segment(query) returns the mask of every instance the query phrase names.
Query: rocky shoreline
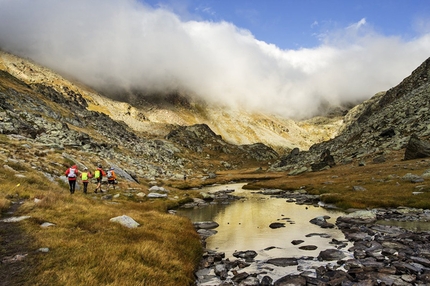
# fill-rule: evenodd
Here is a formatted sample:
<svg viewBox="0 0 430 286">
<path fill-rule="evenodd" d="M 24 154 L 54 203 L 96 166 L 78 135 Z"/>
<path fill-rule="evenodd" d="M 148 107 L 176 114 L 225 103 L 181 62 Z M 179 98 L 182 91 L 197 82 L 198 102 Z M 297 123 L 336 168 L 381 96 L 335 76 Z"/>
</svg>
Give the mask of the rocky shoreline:
<svg viewBox="0 0 430 286">
<path fill-rule="evenodd" d="M 205 253 L 196 274 L 196 285 L 202 286 L 215 285 L 253 285 L 257 286 L 308 285 L 430 285 L 430 231 L 410 230 L 396 226 L 387 224 L 399 222 L 421 223 L 430 225 L 430 210 L 406 208 L 389 209 L 358 210 L 337 218 L 335 226 L 341 230 L 345 236 L 345 241 L 332 240 L 333 248 L 321 251 L 318 257 L 284 257 L 271 259 L 264 261 L 264 265 L 255 270 L 246 271 L 258 254 L 253 250 L 238 251 L 233 254 L 235 260 L 226 259 L 224 253 L 206 249 Z M 274 279 L 271 276 L 274 266 L 285 267 L 285 275 Z M 310 267 L 302 267 L 304 262 Z M 327 226 L 321 223 L 322 228 Z M 289 270 L 294 267 L 294 271 Z"/>
</svg>

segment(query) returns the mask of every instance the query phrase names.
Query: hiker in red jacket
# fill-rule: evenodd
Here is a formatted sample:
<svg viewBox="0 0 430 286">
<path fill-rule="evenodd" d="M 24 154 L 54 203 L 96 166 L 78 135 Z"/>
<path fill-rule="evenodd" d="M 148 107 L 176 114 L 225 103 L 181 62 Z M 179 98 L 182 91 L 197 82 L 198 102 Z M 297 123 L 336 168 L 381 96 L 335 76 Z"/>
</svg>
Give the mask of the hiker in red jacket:
<svg viewBox="0 0 430 286">
<path fill-rule="evenodd" d="M 102 192 L 101 187 L 102 180 L 103 176 L 106 176 L 106 172 L 103 169 L 101 164 L 99 164 L 97 169 L 95 170 L 94 175 L 94 179 L 95 177 L 97 181 L 97 185 L 95 190 L 94 193 L 97 193 L 98 191 Z"/>
<path fill-rule="evenodd" d="M 71 194 L 74 194 L 75 190 L 76 182 L 76 178 L 78 177 L 79 173 L 78 169 L 76 165 L 74 165 L 72 166 L 66 170 L 65 174 L 68 178 L 69 185 L 69 189 Z"/>
</svg>

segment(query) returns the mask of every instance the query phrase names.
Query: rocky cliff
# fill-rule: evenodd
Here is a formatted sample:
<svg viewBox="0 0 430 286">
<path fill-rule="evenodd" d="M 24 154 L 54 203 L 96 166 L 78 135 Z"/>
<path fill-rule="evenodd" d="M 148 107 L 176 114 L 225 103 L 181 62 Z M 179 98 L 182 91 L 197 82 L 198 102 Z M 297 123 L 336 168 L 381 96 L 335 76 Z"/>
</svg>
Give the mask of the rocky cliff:
<svg viewBox="0 0 430 286">
<path fill-rule="evenodd" d="M 310 171 L 313 164 L 322 163 L 321 155 L 328 152 L 337 164 L 344 164 L 356 162 L 376 162 L 384 159 L 392 153 L 404 150 L 412 134 L 423 140 L 427 141 L 430 136 L 430 84 L 429 80 L 430 70 L 430 59 L 428 59 L 400 83 L 386 92 L 380 93 L 363 103 L 351 109 L 345 117 L 345 122 L 336 137 L 331 140 L 311 146 L 309 151 L 296 152 L 282 157 L 283 158 L 271 167 L 275 170 L 293 170 Z"/>
</svg>

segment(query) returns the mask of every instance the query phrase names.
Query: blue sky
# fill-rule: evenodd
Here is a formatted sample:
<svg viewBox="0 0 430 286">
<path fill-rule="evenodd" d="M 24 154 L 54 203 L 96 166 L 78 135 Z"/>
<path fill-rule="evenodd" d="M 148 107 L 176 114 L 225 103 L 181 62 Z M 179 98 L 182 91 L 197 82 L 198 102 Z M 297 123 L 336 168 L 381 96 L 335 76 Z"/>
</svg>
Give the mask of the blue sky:
<svg viewBox="0 0 430 286">
<path fill-rule="evenodd" d="M 169 9 L 178 15 L 184 20 L 196 20 L 217 22 L 224 21 L 232 23 L 237 27 L 247 29 L 259 40 L 274 44 L 282 49 L 311 48 L 320 45 L 321 37 L 325 34 L 351 25 L 365 19 L 367 24 L 379 33 L 388 36 L 398 36 L 409 40 L 424 32 L 429 32 L 430 10 L 430 2 L 426 0 L 247 0 L 186 0 L 182 1 L 140 0 L 142 2 L 150 5 L 155 8 Z"/>
<path fill-rule="evenodd" d="M 426 0 L 325 0 L 283 0 L 247 1 L 185 0 L 181 1 L 159 0 L 0 0 L 0 49 L 28 58 L 100 90 L 116 90 L 121 93 L 139 89 L 151 92 L 167 92 L 178 91 L 201 98 L 212 104 L 219 103 L 232 108 L 271 113 L 290 118 L 304 118 L 320 114 L 323 106 L 335 106 L 361 102 L 398 84 L 430 56 L 430 1 Z"/>
</svg>

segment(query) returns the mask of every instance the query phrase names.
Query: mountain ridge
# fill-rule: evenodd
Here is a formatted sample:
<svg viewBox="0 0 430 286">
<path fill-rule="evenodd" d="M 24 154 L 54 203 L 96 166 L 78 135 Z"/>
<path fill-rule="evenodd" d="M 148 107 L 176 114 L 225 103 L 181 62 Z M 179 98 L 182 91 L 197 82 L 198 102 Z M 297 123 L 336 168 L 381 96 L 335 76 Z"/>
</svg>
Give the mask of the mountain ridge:
<svg viewBox="0 0 430 286">
<path fill-rule="evenodd" d="M 154 97 L 140 97 L 138 93 L 125 96 L 130 98 L 135 102 L 118 101 L 104 96 L 92 89 L 77 82 L 70 81 L 44 67 L 7 53 L 1 52 L 0 57 L 0 69 L 7 71 L 12 75 L 28 84 L 40 83 L 50 85 L 67 96 L 67 92 L 74 92 L 82 95 L 88 103 L 88 109 L 105 113 L 118 121 L 123 121 L 133 129 L 139 132 L 144 132 L 148 136 L 160 136 L 167 133 L 176 126 L 197 124 L 204 123 L 231 144 L 251 144 L 260 142 L 270 146 L 281 154 L 296 147 L 307 149 L 315 143 L 327 140 L 333 137 L 342 124 L 342 116 L 336 116 L 329 118 L 325 117 L 316 124 L 311 120 L 297 121 L 267 114 L 247 112 L 243 110 L 234 110 L 221 105 L 208 107 L 206 103 L 201 100 L 197 100 L 177 92 L 169 94 L 170 99 L 177 99 L 173 104 L 166 106 L 169 101 L 156 94 L 154 103 Z M 67 90 L 62 89 L 67 86 Z M 249 129 L 250 124 L 253 128 Z"/>
<path fill-rule="evenodd" d="M 211 106 L 180 93 L 173 93 L 142 98 L 132 93 L 136 100 L 134 105 L 108 98 L 90 88 L 71 82 L 48 69 L 6 53 L 0 53 L 0 70 L 2 70 L 3 90 L 20 97 L 21 102 L 14 102 L 15 98 L 3 94 L 4 117 L 1 128 L 3 134 L 22 134 L 45 144 L 52 144 L 60 148 L 71 147 L 94 153 L 93 163 L 109 158 L 109 164 L 120 165 L 118 161 L 125 160 L 127 172 L 133 177 L 148 179 L 182 177 L 182 173 L 203 175 L 221 170 L 246 168 L 251 166 L 276 171 L 289 171 L 293 174 L 314 170 L 312 166 L 320 162 L 322 154 L 330 154 L 335 162 L 344 164 L 371 159 L 380 156 L 388 156 L 392 152 L 404 149 L 411 134 L 415 133 L 426 140 L 430 135 L 430 122 L 426 113 L 429 109 L 428 96 L 429 58 L 398 85 L 385 92 L 378 93 L 368 100 L 346 111 L 342 109 L 332 117 L 317 117 L 302 121 L 296 121 L 266 114 L 248 113 L 216 106 Z M 12 103 L 22 109 L 26 101 L 30 104 L 26 107 L 39 112 L 35 117 L 23 108 L 19 117 L 7 112 Z M 392 129 L 391 136 L 381 136 L 388 129 Z M 58 119 L 64 122 L 53 124 L 49 122 Z M 68 136 L 58 137 L 61 132 L 68 132 Z M 34 101 L 42 100 L 44 104 L 38 104 Z M 37 97 L 32 99 L 24 93 Z"/>
<path fill-rule="evenodd" d="M 169 125 L 170 130 L 161 136 L 149 135 L 143 131 L 136 131 L 123 120 L 115 120 L 109 117 L 111 109 L 122 110 L 126 112 L 136 111 L 128 103 L 117 103 L 100 95 L 92 95 L 87 92 L 81 92 L 73 86 L 51 85 L 45 80 L 40 82 L 34 81 L 27 83 L 5 71 L 0 72 L 0 128 L 2 135 L 2 152 L 0 158 L 6 162 L 14 161 L 38 170 L 50 178 L 61 177 L 63 168 L 68 168 L 51 161 L 62 162 L 66 158 L 68 162 L 72 162 L 81 168 L 86 167 L 91 168 L 101 163 L 105 166 L 115 166 L 119 173 L 125 174 L 122 178 L 131 178 L 135 181 L 148 181 L 181 178 L 185 175 L 197 177 L 203 177 L 218 171 L 247 166 L 258 166 L 274 160 L 279 156 L 273 149 L 262 144 L 237 145 L 226 142 L 204 125 L 193 125 L 182 129 L 181 126 Z M 26 146 L 17 149 L 15 144 Z M 194 140 L 188 140 L 191 134 Z"/>
</svg>

